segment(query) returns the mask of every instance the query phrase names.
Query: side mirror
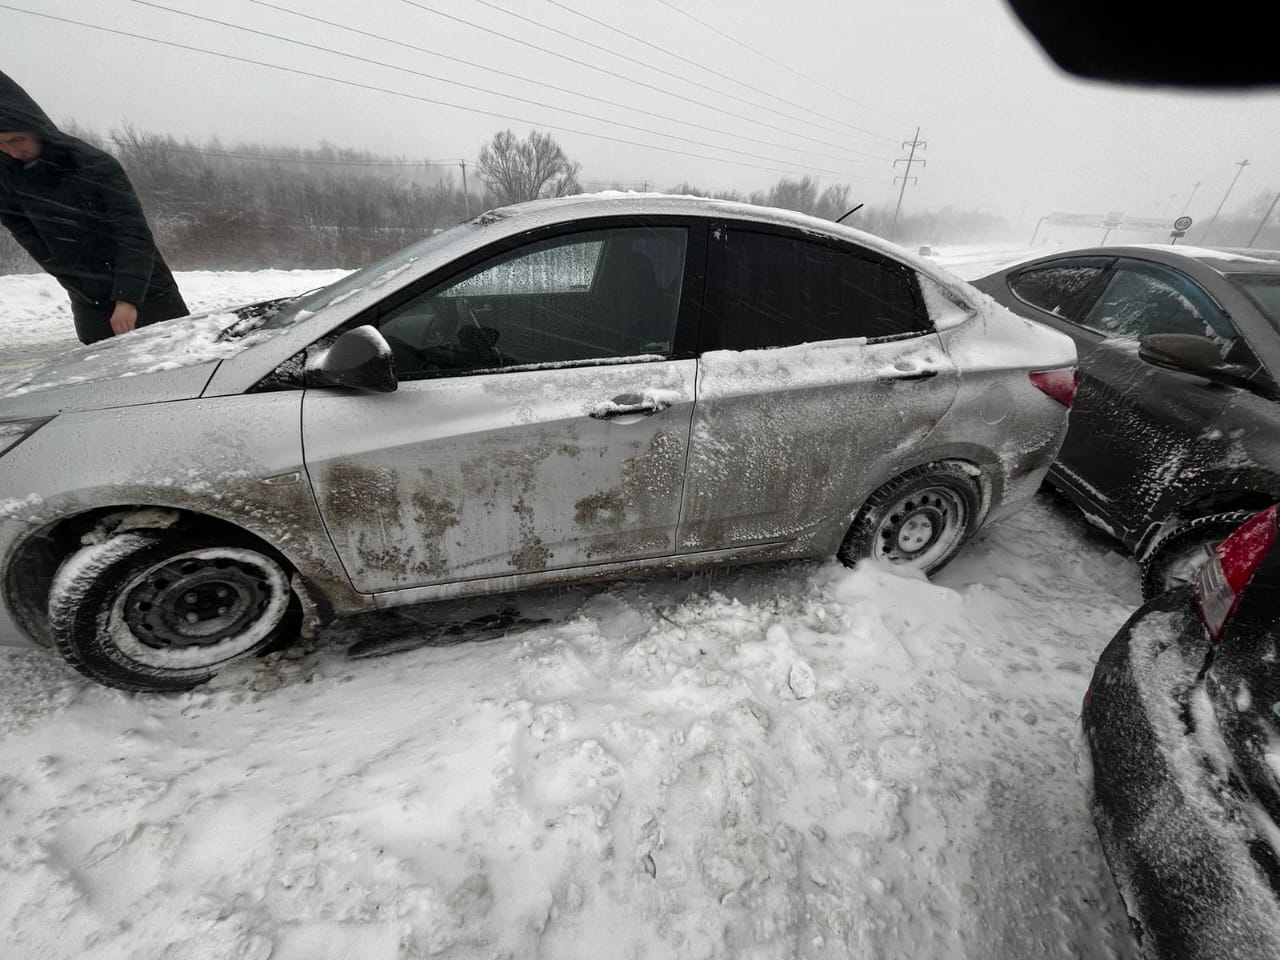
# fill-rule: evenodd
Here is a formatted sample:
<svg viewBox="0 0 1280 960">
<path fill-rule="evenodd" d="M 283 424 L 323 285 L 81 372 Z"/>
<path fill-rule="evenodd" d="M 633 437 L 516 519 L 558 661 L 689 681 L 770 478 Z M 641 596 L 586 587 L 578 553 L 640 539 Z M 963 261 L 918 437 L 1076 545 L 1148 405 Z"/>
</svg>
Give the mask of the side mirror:
<svg viewBox="0 0 1280 960">
<path fill-rule="evenodd" d="M 370 325 L 364 325 L 342 333 L 331 345 L 309 357 L 305 367 L 305 382 L 308 387 L 342 387 L 371 392 L 393 392 L 398 388 L 392 350 L 378 330 Z"/>
<path fill-rule="evenodd" d="M 1223 357 L 1219 345 L 1207 337 L 1184 334 L 1155 334 L 1145 338 L 1140 342 L 1139 357 L 1144 361 L 1156 366 L 1201 376 L 1212 381 L 1250 388 L 1254 372 L 1248 367 L 1227 362 Z"/>
</svg>

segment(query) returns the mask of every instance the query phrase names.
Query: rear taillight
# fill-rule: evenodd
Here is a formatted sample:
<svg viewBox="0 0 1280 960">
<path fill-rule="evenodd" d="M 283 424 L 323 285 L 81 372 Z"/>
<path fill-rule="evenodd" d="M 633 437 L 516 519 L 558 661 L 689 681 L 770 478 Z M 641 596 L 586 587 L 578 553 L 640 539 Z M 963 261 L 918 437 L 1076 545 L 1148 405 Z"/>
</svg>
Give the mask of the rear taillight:
<svg viewBox="0 0 1280 960">
<path fill-rule="evenodd" d="M 1029 374 L 1032 384 L 1047 395 L 1067 407 L 1071 407 L 1076 396 L 1078 379 L 1078 369 L 1073 367 L 1042 371 L 1034 371 Z"/>
<path fill-rule="evenodd" d="M 1217 643 L 1224 628 L 1239 601 L 1240 596 L 1276 540 L 1279 505 L 1275 505 L 1255 515 L 1217 546 L 1195 576 L 1194 591 L 1201 614 L 1213 642 Z"/>
</svg>

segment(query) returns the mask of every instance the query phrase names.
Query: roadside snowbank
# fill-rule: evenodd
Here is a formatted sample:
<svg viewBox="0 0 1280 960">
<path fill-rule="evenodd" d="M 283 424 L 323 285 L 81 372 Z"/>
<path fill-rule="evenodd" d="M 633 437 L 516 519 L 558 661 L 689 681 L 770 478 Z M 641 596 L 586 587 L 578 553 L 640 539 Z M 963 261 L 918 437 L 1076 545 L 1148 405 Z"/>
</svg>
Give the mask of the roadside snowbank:
<svg viewBox="0 0 1280 960">
<path fill-rule="evenodd" d="M 176 697 L 131 697 L 85 684 L 42 651 L 0 652 L 0 931 L 16 956 L 163 958 L 633 957 L 1127 957 L 1125 923 L 1099 852 L 1073 762 L 1080 700 L 1097 652 L 1139 600 L 1134 569 L 1055 502 L 1040 502 L 979 538 L 933 585 L 880 568 L 798 563 L 427 607 L 337 625 L 315 649 L 233 669 L 211 688 Z M 514 605 L 525 621 L 488 642 L 466 642 L 439 624 Z M 373 659 L 346 660 L 344 645 L 382 635 L 391 648 L 432 639 L 444 644 Z"/>
<path fill-rule="evenodd" d="M 79 346 L 66 293 L 52 277 L 42 273 L 0 275 L 0 337 L 4 338 L 0 352 L 0 370 L 45 357 Z M 347 274 L 348 270 L 263 270 L 252 272 L 226 271 L 187 271 L 174 274 L 189 309 L 198 313 L 299 293 L 334 282 Z"/>
</svg>

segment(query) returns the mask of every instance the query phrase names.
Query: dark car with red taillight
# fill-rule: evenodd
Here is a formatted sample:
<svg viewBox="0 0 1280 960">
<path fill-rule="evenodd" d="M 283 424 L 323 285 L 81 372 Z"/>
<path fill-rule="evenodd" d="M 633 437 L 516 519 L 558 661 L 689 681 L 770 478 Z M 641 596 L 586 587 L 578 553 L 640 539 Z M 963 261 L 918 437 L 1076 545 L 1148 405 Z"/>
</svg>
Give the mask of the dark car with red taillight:
<svg viewBox="0 0 1280 960">
<path fill-rule="evenodd" d="M 1192 582 L 1151 600 L 1129 619 L 1102 654 L 1086 697 L 1082 717 L 1092 778 L 1092 813 L 1102 845 L 1146 959 L 1280 958 L 1280 521 L 1280 504 L 1254 515 L 1215 548 Z"/>
<path fill-rule="evenodd" d="M 1141 564 L 1145 599 L 1187 582 L 1210 550 L 1251 513 L 1280 499 L 1280 257 L 1180 246 L 1129 246 L 1067 251 L 1010 266 L 973 283 L 1019 315 L 1071 336 L 1079 355 L 1079 391 L 1072 408 L 1069 431 L 1047 481 L 1076 503 L 1091 522 L 1109 532 L 1135 553 Z"/>
</svg>

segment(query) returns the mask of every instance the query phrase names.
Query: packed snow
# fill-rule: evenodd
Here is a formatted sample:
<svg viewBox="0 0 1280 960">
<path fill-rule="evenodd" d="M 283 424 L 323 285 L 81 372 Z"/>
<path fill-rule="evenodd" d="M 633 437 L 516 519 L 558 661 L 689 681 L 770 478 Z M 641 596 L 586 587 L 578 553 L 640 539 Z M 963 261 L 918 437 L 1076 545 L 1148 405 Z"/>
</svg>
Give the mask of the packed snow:
<svg viewBox="0 0 1280 960">
<path fill-rule="evenodd" d="M 78 346 L 67 294 L 52 277 L 42 274 L 0 275 L 0 329 L 4 335 L 4 347 L 0 354 L 0 377 L 33 361 L 50 357 Z M 335 282 L 347 274 L 348 270 L 264 270 L 253 272 L 209 271 L 177 272 L 175 276 L 187 304 L 193 313 L 221 310 L 234 306 L 296 294 Z"/>
<path fill-rule="evenodd" d="M 335 623 L 309 643 L 229 669 L 206 687 L 178 696 L 131 696 L 92 685 L 42 649 L 0 649 L 0 939 L 7 955 L 48 958 L 273 958 L 747 958 L 816 957 L 1129 958 L 1135 948 L 1093 829 L 1077 761 L 1079 705 L 1098 653 L 1141 600 L 1135 566 L 1071 509 L 1044 495 L 1019 514 L 982 532 L 933 583 L 871 564 L 850 572 L 834 561 L 785 563 L 418 607 Z M 300 291 L 321 282 L 314 273 L 212 274 L 202 303 L 189 273 L 178 278 L 192 305 L 212 308 Z M 60 337 L 71 329 L 56 291 L 24 324 Z M 0 304 L 30 304 L 43 277 L 0 278 Z"/>
</svg>

